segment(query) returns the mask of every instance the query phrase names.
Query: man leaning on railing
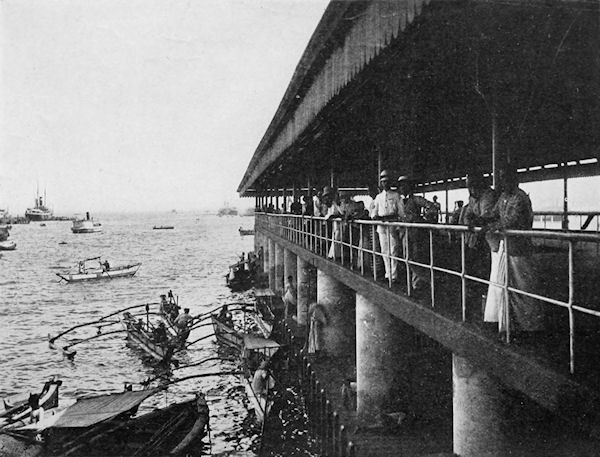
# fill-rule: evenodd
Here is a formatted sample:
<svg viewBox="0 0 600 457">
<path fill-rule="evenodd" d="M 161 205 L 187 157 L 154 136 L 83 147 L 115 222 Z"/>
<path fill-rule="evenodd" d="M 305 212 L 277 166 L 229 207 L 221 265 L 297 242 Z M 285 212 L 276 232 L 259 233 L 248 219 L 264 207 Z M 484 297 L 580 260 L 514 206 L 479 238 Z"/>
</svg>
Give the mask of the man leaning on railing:
<svg viewBox="0 0 600 457">
<path fill-rule="evenodd" d="M 521 291 L 534 292 L 539 280 L 536 265 L 532 260 L 533 246 L 530 237 L 505 236 L 496 231 L 511 230 L 532 230 L 533 212 L 529 196 L 518 187 L 517 173 L 514 168 L 507 167 L 499 169 L 498 178 L 501 193 L 492 211 L 493 222 L 484 227 L 488 238 L 494 247 L 498 247 L 497 265 L 492 265 L 490 281 L 500 285 L 501 287 L 490 284 L 486 302 L 484 320 L 488 322 L 499 322 L 499 331 L 506 332 L 510 317 L 510 331 L 512 335 L 522 332 L 535 332 L 543 330 L 544 326 L 543 304 L 532 298 L 516 292 L 505 293 L 504 284 Z"/>
</svg>

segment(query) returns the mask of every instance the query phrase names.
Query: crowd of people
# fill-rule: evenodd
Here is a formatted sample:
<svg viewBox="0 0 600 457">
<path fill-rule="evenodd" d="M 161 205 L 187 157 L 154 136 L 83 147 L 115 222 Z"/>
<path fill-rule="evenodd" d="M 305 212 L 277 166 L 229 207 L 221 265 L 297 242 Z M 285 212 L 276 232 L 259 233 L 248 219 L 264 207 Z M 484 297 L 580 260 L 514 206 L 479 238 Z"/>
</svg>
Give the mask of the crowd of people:
<svg viewBox="0 0 600 457">
<path fill-rule="evenodd" d="M 543 311 L 540 303 L 525 295 L 513 292 L 506 293 L 503 286 L 508 282 L 511 287 L 527 292 L 534 291 L 538 280 L 534 264 L 531 260 L 533 246 L 529 237 L 504 237 L 503 230 L 531 230 L 533 221 L 533 212 L 529 196 L 519 188 L 516 170 L 506 166 L 498 171 L 496 190 L 490 187 L 481 173 L 470 173 L 467 179 L 469 202 L 457 201 L 454 210 L 448 214 L 446 222 L 453 225 L 464 225 L 470 228 L 481 227 L 478 231 L 471 230 L 465 235 L 468 273 L 484 278 L 489 274 L 490 284 L 485 294 L 484 321 L 498 323 L 498 331 L 505 331 L 509 313 L 513 331 L 532 332 L 543 330 Z M 331 260 L 339 259 L 341 244 L 336 242 L 348 239 L 347 227 L 341 222 L 352 220 L 373 220 L 385 222 L 441 223 L 441 206 L 434 195 L 432 201 L 415 194 L 416 181 L 408 176 L 397 177 L 387 169 L 380 173 L 379 190 L 370 189 L 371 199 L 356 200 L 346 191 L 337 192 L 328 185 L 313 196 L 304 196 L 277 211 L 272 206 L 262 209 L 268 212 L 279 212 L 324 217 L 330 225 L 330 237 L 334 242 L 330 243 L 327 255 Z M 386 280 L 393 283 L 399 280 L 398 262 L 391 257 L 406 258 L 419 263 L 429 263 L 429 240 L 426 232 L 415 227 L 400 227 L 381 223 L 376 228 L 377 237 L 355 235 L 353 239 L 358 241 L 359 247 L 374 249 L 382 254 Z M 409 265 L 411 295 L 418 296 L 420 292 L 428 292 L 431 275 L 428 268 Z"/>
</svg>

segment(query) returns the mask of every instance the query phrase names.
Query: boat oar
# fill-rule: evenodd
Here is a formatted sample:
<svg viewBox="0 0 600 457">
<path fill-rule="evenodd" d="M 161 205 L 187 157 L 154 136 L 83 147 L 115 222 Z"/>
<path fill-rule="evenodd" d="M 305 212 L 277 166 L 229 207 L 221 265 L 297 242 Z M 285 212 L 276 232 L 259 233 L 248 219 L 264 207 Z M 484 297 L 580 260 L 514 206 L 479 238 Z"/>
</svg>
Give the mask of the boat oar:
<svg viewBox="0 0 600 457">
<path fill-rule="evenodd" d="M 97 320 L 76 325 L 62 332 L 56 336 L 48 339 L 50 344 L 54 343 L 55 340 L 76 329 L 89 325 L 93 325 L 104 321 L 109 318 L 122 313 L 123 312 L 132 309 L 149 306 L 158 305 L 160 303 L 148 303 L 150 304 L 135 305 L 124 308 L 104 316 Z"/>
<path fill-rule="evenodd" d="M 97 334 L 93 336 L 83 339 L 62 347 L 63 351 L 67 350 L 68 349 L 77 344 L 79 344 L 85 342 L 101 337 L 113 334 L 126 332 L 128 330 L 124 329 L 119 329 L 121 330 L 114 330 L 109 332 Z"/>
<path fill-rule="evenodd" d="M 219 311 L 225 306 L 240 306 L 242 307 L 238 309 L 242 309 L 246 307 L 253 307 L 254 305 L 250 303 L 238 302 L 234 302 L 236 303 L 230 303 L 224 304 L 210 311 L 205 312 L 197 315 L 192 318 L 195 320 L 201 320 L 209 317 L 213 314 Z"/>
<path fill-rule="evenodd" d="M 85 326 L 89 326 L 97 324 L 101 324 L 107 322 L 104 317 L 100 319 L 95 321 L 88 322 L 74 326 L 68 329 L 54 337 L 49 337 L 49 344 L 51 348 L 54 342 L 59 338 L 72 331 Z M 110 325 L 118 324 L 120 321 L 111 321 L 104 325 L 99 326 L 99 328 Z"/>
<path fill-rule="evenodd" d="M 221 372 L 216 372 L 204 373 L 186 376 L 182 378 L 178 378 L 167 382 L 160 386 L 165 389 L 167 386 L 191 379 L 207 377 L 215 376 L 236 375 L 245 374 L 241 371 L 219 371 Z"/>
<path fill-rule="evenodd" d="M 194 330 L 203 327 L 211 326 L 213 325 L 212 322 L 207 323 L 203 322 L 201 323 L 198 324 L 200 325 L 193 325 L 189 327 L 190 332 L 192 330 Z"/>
<path fill-rule="evenodd" d="M 206 339 L 215 335 L 216 334 L 213 333 L 206 335 L 186 344 L 185 347 L 186 349 L 193 344 L 202 340 Z"/>
<path fill-rule="evenodd" d="M 220 360 L 220 361 L 224 359 L 221 357 L 209 357 L 196 362 L 190 364 L 182 365 L 172 368 L 170 372 L 174 371 L 192 367 L 199 366 L 207 362 Z M 160 379 L 164 379 L 169 373 L 163 373 L 162 375 L 156 376 L 152 378 L 149 378 L 139 383 L 143 386 L 147 386 L 151 383 L 155 381 Z"/>
</svg>

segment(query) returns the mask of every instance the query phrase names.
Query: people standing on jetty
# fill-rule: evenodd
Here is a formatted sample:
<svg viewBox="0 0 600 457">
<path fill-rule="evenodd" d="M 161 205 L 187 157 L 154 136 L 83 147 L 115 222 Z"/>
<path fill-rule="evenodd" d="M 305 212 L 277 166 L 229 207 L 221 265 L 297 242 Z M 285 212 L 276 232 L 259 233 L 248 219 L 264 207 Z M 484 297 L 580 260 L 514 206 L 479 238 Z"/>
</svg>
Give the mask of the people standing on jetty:
<svg viewBox="0 0 600 457">
<path fill-rule="evenodd" d="M 341 248 L 340 243 L 342 239 L 341 232 L 341 218 L 343 214 L 342 210 L 337 200 L 336 192 L 330 186 L 325 186 L 323 189 L 323 210 L 322 208 L 323 215 L 327 220 L 331 222 L 331 230 L 330 230 L 332 241 L 328 254 L 328 258 L 332 259 L 336 259 L 340 258 Z"/>
<path fill-rule="evenodd" d="M 478 227 L 482 227 L 491 222 L 497 198 L 495 192 L 487 185 L 483 176 L 481 173 L 470 173 L 467 177 L 466 182 L 469 193 L 469 202 L 464 208 L 462 216 L 462 223 L 470 228 Z M 484 234 L 472 232 L 465 234 L 466 254 L 467 273 L 483 278 L 488 277 L 490 264 L 488 251 L 497 252 L 497 246 L 495 247 L 490 243 L 485 243 Z"/>
<path fill-rule="evenodd" d="M 327 325 L 328 320 L 323 306 L 316 303 L 314 303 L 309 306 L 309 336 L 307 342 L 307 352 L 309 356 L 317 357 L 323 352 L 323 327 Z"/>
<path fill-rule="evenodd" d="M 492 264 L 490 281 L 499 285 L 490 284 L 486 301 L 484 321 L 499 323 L 499 332 L 507 331 L 506 324 L 511 317 L 511 333 L 516 334 L 520 332 L 535 332 L 543 330 L 544 326 L 543 306 L 536 299 L 510 291 L 507 298 L 504 287 L 505 284 L 526 292 L 534 292 L 538 281 L 536 266 L 532 260 L 533 246 L 530 237 L 505 236 L 495 231 L 512 230 L 532 230 L 533 212 L 529 196 L 519 188 L 516 169 L 509 167 L 499 169 L 498 178 L 501 193 L 494 207 L 492 214 L 493 222 L 486 226 L 487 238 L 493 250 L 497 247 L 496 265 Z M 508 277 L 506 277 L 506 263 L 508 263 Z"/>
<path fill-rule="evenodd" d="M 373 204 L 372 219 L 383 221 L 397 221 L 400 213 L 400 207 L 401 203 L 399 193 L 391 189 L 391 184 L 393 177 L 391 172 L 387 170 L 383 170 L 380 174 L 380 183 L 381 191 L 375 198 Z M 383 225 L 378 225 L 377 230 L 385 267 L 385 278 L 393 281 L 397 280 L 397 261 L 389 258 L 391 256 L 397 256 L 399 243 L 398 233 L 397 228 Z"/>
<path fill-rule="evenodd" d="M 407 176 L 400 176 L 398 179 L 398 189 L 401 195 L 401 200 L 399 214 L 400 221 L 409 223 L 424 222 L 422 214 L 433 209 L 434 207 L 433 203 L 423 197 L 414 195 L 414 187 L 415 183 L 413 179 Z M 429 243 L 427 237 L 423 236 L 428 232 L 421 230 L 412 228 L 407 230 L 401 230 L 400 236 L 401 236 L 405 255 L 408 254 L 409 259 L 415 261 L 422 263 L 428 262 Z M 423 289 L 425 284 L 429 282 L 430 278 L 429 272 L 425 268 L 412 265 L 409 268 L 411 272 L 411 281 L 413 290 Z M 406 235 L 408 232 L 408 240 Z"/>
<path fill-rule="evenodd" d="M 286 280 L 285 287 L 285 291 L 283 296 L 284 308 L 284 319 L 294 316 L 296 312 L 297 300 L 296 295 L 297 297 L 296 287 L 294 286 L 293 277 L 289 275 Z"/>
</svg>

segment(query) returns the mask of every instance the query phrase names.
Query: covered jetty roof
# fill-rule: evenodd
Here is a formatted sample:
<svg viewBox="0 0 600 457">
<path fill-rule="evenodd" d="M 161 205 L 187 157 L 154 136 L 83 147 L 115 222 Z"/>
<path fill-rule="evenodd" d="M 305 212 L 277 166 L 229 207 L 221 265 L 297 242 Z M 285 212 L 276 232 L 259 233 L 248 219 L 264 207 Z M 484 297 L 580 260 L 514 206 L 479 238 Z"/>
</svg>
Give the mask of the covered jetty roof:
<svg viewBox="0 0 600 457">
<path fill-rule="evenodd" d="M 597 158 L 600 132 L 600 15 L 597 1 L 537 0 L 401 0 L 393 1 L 331 1 L 312 36 L 273 119 L 258 146 L 237 189 L 242 196 L 286 188 L 329 184 L 333 178 L 337 187 L 357 188 L 376 184 L 379 167 L 390 168 L 402 174 L 412 174 L 426 189 L 456 187 L 462 176 L 474 169 L 492 172 L 492 147 L 522 172 L 524 181 L 600 174 Z"/>
</svg>

